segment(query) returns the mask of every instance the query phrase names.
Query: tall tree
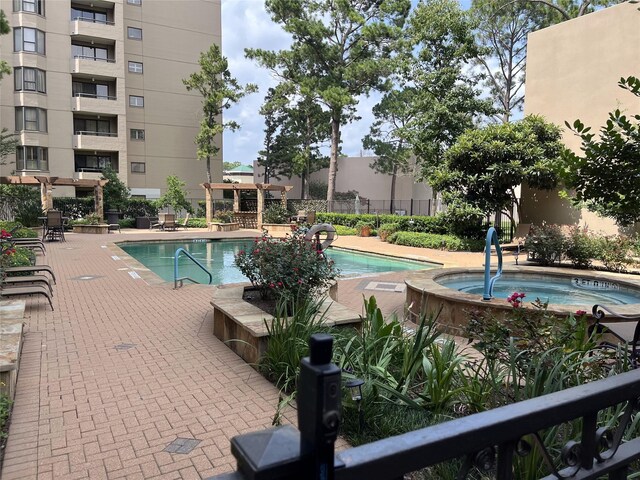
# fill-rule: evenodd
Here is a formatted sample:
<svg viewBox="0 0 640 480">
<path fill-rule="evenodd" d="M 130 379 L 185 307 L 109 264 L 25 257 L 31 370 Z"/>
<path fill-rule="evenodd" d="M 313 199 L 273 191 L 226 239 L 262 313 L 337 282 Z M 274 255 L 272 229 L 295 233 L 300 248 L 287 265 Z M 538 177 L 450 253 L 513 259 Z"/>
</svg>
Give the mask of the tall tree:
<svg viewBox="0 0 640 480">
<path fill-rule="evenodd" d="M 477 21 L 476 36 L 478 43 L 485 48 L 484 52 L 478 57 L 477 61 L 486 74 L 485 85 L 488 89 L 497 111 L 493 118 L 507 124 L 514 113 L 521 112 L 524 101 L 524 86 L 526 62 L 527 35 L 545 25 L 547 21 L 544 8 L 525 0 L 516 1 L 510 0 L 473 0 L 471 11 Z"/>
<path fill-rule="evenodd" d="M 395 41 L 399 36 L 411 6 L 411 0 L 266 0 L 266 7 L 272 19 L 293 36 L 293 42 L 289 50 L 276 52 L 254 49 L 247 50 L 247 56 L 257 60 L 282 78 L 298 86 L 302 95 L 316 99 L 324 105 L 331 115 L 331 150 L 329 167 L 327 199 L 330 206 L 334 200 L 341 127 L 355 118 L 355 108 L 359 96 L 367 93 L 372 89 L 385 89 L 389 86 L 386 80 L 392 69 L 392 54 Z"/>
<path fill-rule="evenodd" d="M 546 8 L 547 12 L 547 22 L 550 24 L 558 23 L 585 15 L 599 9 L 621 3 L 627 0 L 524 0 L 530 3 L 540 5 Z"/>
<path fill-rule="evenodd" d="M 295 86 L 289 83 L 283 83 L 274 89 L 270 89 L 261 111 L 265 118 L 265 149 L 260 152 L 259 164 L 264 165 L 266 170 L 276 178 L 297 176 L 301 178 L 302 198 L 309 198 L 309 189 L 308 180 L 311 173 L 328 166 L 328 158 L 320 153 L 320 145 L 329 138 L 330 133 L 329 129 L 330 119 L 329 113 L 325 111 L 311 98 L 295 94 Z"/>
<path fill-rule="evenodd" d="M 219 152 L 220 148 L 215 142 L 217 136 L 222 134 L 226 130 L 235 131 L 241 127 L 236 121 L 223 122 L 222 117 L 223 112 L 248 94 L 257 91 L 257 86 L 253 84 L 241 85 L 230 73 L 226 57 L 222 56 L 220 48 L 214 43 L 206 52 L 202 52 L 199 59 L 200 72 L 193 73 L 183 82 L 188 91 L 195 90 L 203 96 L 203 118 L 195 141 L 198 147 L 197 155 L 199 159 L 206 159 L 207 181 L 211 183 L 211 158 Z"/>
<path fill-rule="evenodd" d="M 370 127 L 370 132 L 363 138 L 363 148 L 370 150 L 377 156 L 370 166 L 378 173 L 391 175 L 390 198 L 390 212 L 393 212 L 394 206 L 397 177 L 399 173 L 409 173 L 411 169 L 409 162 L 412 152 L 409 144 L 402 136 L 402 131 L 413 118 L 413 112 L 406 106 L 412 103 L 416 90 L 410 86 L 403 90 L 392 90 L 386 93 L 381 100 L 373 109 L 373 114 L 376 119 Z"/>
<path fill-rule="evenodd" d="M 420 165 L 419 177 L 425 179 L 437 169 L 445 152 L 465 130 L 473 127 L 479 118 L 494 112 L 490 101 L 481 99 L 477 86 L 481 78 L 469 69 L 468 65 L 480 52 L 473 35 L 472 24 L 467 13 L 462 10 L 456 0 L 426 0 L 420 2 L 410 17 L 403 52 L 399 75 L 402 83 L 415 85 L 415 95 L 410 107 L 413 115 L 400 134 L 409 141 Z"/>
</svg>

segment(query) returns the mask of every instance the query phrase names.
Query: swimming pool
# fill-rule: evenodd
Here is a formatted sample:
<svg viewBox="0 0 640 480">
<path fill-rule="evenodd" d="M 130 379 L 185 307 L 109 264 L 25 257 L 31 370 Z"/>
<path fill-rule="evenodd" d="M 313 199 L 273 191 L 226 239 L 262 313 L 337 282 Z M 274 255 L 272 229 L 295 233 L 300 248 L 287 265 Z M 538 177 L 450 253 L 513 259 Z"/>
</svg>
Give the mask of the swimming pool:
<svg viewBox="0 0 640 480">
<path fill-rule="evenodd" d="M 253 243 L 253 238 L 240 240 L 201 240 L 166 242 L 131 242 L 119 243 L 118 246 L 128 254 L 164 280 L 170 282 L 174 280 L 174 256 L 176 249 L 183 248 L 213 274 L 213 285 L 244 282 L 249 281 L 237 268 L 234 263 L 235 254 L 241 250 L 249 248 Z M 335 263 L 340 272 L 340 276 L 352 276 L 386 272 L 435 268 L 441 266 L 432 263 L 398 259 L 390 257 L 331 248 L 325 252 Z M 179 258 L 179 275 L 189 277 L 201 283 L 208 283 L 208 276 L 184 255 Z"/>
</svg>

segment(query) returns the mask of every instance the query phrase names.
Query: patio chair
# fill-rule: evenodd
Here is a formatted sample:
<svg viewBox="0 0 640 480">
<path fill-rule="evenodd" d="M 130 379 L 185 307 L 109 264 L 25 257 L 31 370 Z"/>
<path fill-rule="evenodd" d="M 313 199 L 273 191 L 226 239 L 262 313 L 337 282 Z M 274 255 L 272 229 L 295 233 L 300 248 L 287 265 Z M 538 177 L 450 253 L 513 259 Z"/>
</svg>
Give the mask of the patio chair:
<svg viewBox="0 0 640 480">
<path fill-rule="evenodd" d="M 164 220 L 163 230 L 167 231 L 168 230 L 175 231 L 180 226 L 175 220 L 175 214 L 166 214 Z"/>
<path fill-rule="evenodd" d="M 55 240 L 66 241 L 64 235 L 64 226 L 62 216 L 62 212 L 55 210 L 49 210 L 47 213 L 47 217 L 46 232 L 45 237 L 51 241 Z"/>
<path fill-rule="evenodd" d="M 33 266 L 25 266 L 7 267 L 3 270 L 8 274 L 13 273 L 27 273 L 46 272 L 50 275 L 52 279 L 54 284 L 56 283 L 55 275 L 51 267 L 47 265 L 35 265 Z"/>
<path fill-rule="evenodd" d="M 28 285 L 46 285 L 48 288 L 53 297 L 53 289 L 52 282 L 50 278 L 44 275 L 21 275 L 17 276 L 8 274 L 2 281 L 2 285 L 9 287 L 20 287 Z"/>
<path fill-rule="evenodd" d="M 30 295 L 42 295 L 46 297 L 49 302 L 51 309 L 54 310 L 51 294 L 49 292 L 45 287 L 38 285 L 30 285 L 32 286 L 18 287 L 10 287 L 0 286 L 0 297 L 21 296 Z"/>
<path fill-rule="evenodd" d="M 179 223 L 178 226 L 179 227 L 181 227 L 186 230 L 187 228 L 188 220 L 189 222 L 190 213 L 187 213 L 186 217 L 184 218 L 183 222 Z"/>
<path fill-rule="evenodd" d="M 157 228 L 160 230 L 164 230 L 165 221 L 168 214 L 164 213 L 160 213 L 158 217 L 155 222 L 151 221 L 150 222 L 150 230 L 154 230 L 152 229 Z"/>
<path fill-rule="evenodd" d="M 597 304 L 592 307 L 592 315 L 595 319 L 595 323 L 589 327 L 589 333 L 598 332 L 606 338 L 599 343 L 599 348 L 618 349 L 622 345 L 626 348 L 630 363 L 633 369 L 640 367 L 640 315 L 625 315 L 617 313 L 607 307 Z M 606 316 L 606 312 L 615 318 L 610 321 L 604 321 Z M 609 339 L 614 339 L 615 343 Z"/>
<path fill-rule="evenodd" d="M 43 243 L 40 239 L 36 239 L 31 241 L 18 241 L 21 239 L 15 239 L 11 237 L 6 239 L 11 243 L 13 247 L 26 248 L 33 250 L 38 249 L 43 255 L 46 254 L 46 249 Z"/>
</svg>

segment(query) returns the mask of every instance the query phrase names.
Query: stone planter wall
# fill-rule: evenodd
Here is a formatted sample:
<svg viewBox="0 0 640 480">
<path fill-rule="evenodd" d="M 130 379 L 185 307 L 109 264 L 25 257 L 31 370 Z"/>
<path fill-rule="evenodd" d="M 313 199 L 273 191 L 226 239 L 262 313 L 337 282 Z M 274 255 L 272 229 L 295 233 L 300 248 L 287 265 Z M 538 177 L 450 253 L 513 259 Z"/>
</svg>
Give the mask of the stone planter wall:
<svg viewBox="0 0 640 480">
<path fill-rule="evenodd" d="M 240 223 L 228 223 L 212 222 L 208 222 L 208 230 L 211 231 L 223 231 L 221 232 L 236 231 L 240 229 Z"/>
<path fill-rule="evenodd" d="M 268 234 L 290 233 L 295 224 L 267 224 L 263 224 L 263 229 L 267 230 Z"/>
<path fill-rule="evenodd" d="M 102 234 L 108 234 L 109 224 L 89 225 L 83 225 L 73 225 L 73 232 L 76 233 Z"/>
</svg>

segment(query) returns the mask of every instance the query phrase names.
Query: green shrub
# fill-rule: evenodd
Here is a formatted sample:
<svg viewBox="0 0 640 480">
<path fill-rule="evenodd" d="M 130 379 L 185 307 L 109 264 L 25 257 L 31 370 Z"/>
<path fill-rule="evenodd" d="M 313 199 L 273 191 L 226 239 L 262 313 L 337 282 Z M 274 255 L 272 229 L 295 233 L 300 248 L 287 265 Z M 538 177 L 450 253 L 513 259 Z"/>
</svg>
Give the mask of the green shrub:
<svg viewBox="0 0 640 480">
<path fill-rule="evenodd" d="M 483 225 L 484 215 L 482 211 L 476 208 L 466 204 L 456 204 L 448 206 L 447 210 L 438 216 L 443 223 L 448 226 L 448 232 L 457 236 L 467 238 L 482 239 L 486 232 Z"/>
<path fill-rule="evenodd" d="M 337 235 L 340 236 L 353 236 L 357 235 L 357 230 L 354 228 L 341 225 L 333 225 L 336 230 Z"/>
<path fill-rule="evenodd" d="M 38 187 L 23 185 L 0 185 L 0 211 L 7 212 L 17 221 L 26 226 L 39 226 L 40 224 L 38 217 L 42 215 L 42 208 L 40 194 L 40 188 Z"/>
<path fill-rule="evenodd" d="M 76 219 L 70 222 L 71 225 L 97 225 L 105 223 L 99 216 L 98 214 L 94 213 L 90 213 L 81 218 Z"/>
<path fill-rule="evenodd" d="M 387 240 L 389 243 L 423 248 L 440 249 L 451 251 L 482 251 L 484 247 L 484 243 L 482 240 L 466 239 L 450 235 L 445 235 L 399 231 L 389 236 Z"/>
<path fill-rule="evenodd" d="M 76 219 L 82 217 L 84 217 L 94 211 L 94 199 L 92 195 L 91 197 L 53 197 L 53 208 L 62 212 L 62 215 L 71 219 Z"/>
<path fill-rule="evenodd" d="M 29 266 L 35 264 L 35 253 L 31 249 L 19 247 L 15 249 L 15 253 L 9 257 L 8 266 L 12 267 L 17 266 Z"/>
<path fill-rule="evenodd" d="M 154 217 L 158 215 L 158 208 L 155 201 L 135 198 L 129 198 L 123 205 L 121 210 L 125 218 L 148 217 Z"/>
<path fill-rule="evenodd" d="M 395 232 L 399 231 L 400 227 L 400 223 L 385 223 L 380 226 L 377 230 L 379 236 L 382 241 L 386 241 L 389 236 Z"/>
<path fill-rule="evenodd" d="M 16 238 L 34 238 L 38 237 L 38 233 L 30 228 L 25 228 L 20 222 L 16 221 L 0 221 L 0 230 L 6 230 L 8 233 L 16 227 L 20 227 L 12 233 L 12 236 Z"/>
<path fill-rule="evenodd" d="M 273 204 L 266 208 L 263 214 L 263 222 L 269 224 L 283 224 L 289 222 L 290 212 L 280 204 Z"/>
<path fill-rule="evenodd" d="M 207 226 L 206 218 L 190 217 L 188 222 L 187 227 L 192 228 L 206 228 Z"/>
<path fill-rule="evenodd" d="M 8 433 L 7 428 L 7 424 L 10 415 L 12 402 L 9 396 L 5 394 L 0 394 L 0 438 L 6 438 Z"/>
<path fill-rule="evenodd" d="M 565 240 L 563 235 L 559 226 L 547 224 L 540 226 L 534 226 L 525 241 L 525 249 L 529 252 L 529 256 L 532 260 L 545 266 L 551 265 L 560 261 L 565 251 Z"/>
<path fill-rule="evenodd" d="M 120 219 L 119 218 L 118 223 L 121 228 L 135 228 L 136 222 L 137 221 L 133 218 L 123 218 L 125 219 Z"/>
<path fill-rule="evenodd" d="M 628 256 L 632 248 L 632 241 L 630 238 L 623 236 L 609 236 L 607 237 L 601 237 L 599 244 L 599 260 L 601 260 L 607 270 L 617 272 L 625 272 L 629 264 L 633 263 L 632 259 Z"/>
<path fill-rule="evenodd" d="M 429 233 L 446 234 L 450 232 L 444 219 L 440 216 L 402 216 L 387 214 L 378 215 L 370 214 L 320 213 L 316 216 L 319 223 L 326 223 L 343 225 L 349 227 L 354 227 L 360 221 L 366 222 L 376 226 L 386 223 L 397 223 L 400 225 L 399 230 L 416 232 Z"/>
<path fill-rule="evenodd" d="M 214 217 L 213 216 L 214 221 L 222 223 L 232 223 L 234 219 L 234 212 L 231 210 L 221 210 L 217 211 Z M 271 222 L 266 222 L 269 223 Z"/>
<path fill-rule="evenodd" d="M 591 267 L 593 259 L 601 257 L 601 240 L 594 234 L 589 232 L 587 228 L 583 228 L 576 226 L 571 229 L 565 240 L 566 254 L 567 258 L 571 261 L 574 267 L 579 268 L 587 268 Z"/>
</svg>

